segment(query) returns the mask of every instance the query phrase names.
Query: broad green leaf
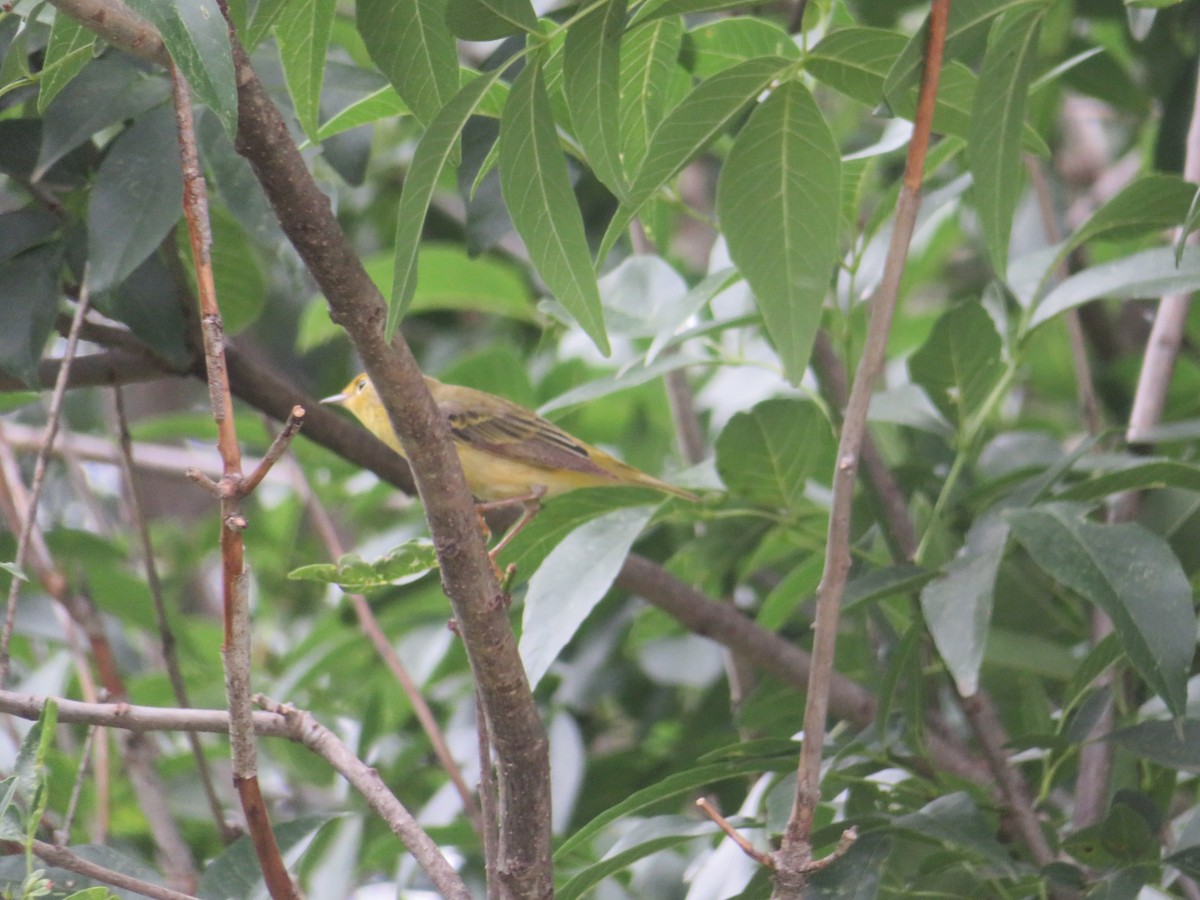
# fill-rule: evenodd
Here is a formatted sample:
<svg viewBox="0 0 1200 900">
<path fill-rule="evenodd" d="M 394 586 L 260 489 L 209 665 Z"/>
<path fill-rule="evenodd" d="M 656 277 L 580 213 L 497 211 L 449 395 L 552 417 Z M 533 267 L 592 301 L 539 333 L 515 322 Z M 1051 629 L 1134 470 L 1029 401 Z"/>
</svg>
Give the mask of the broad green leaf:
<svg viewBox="0 0 1200 900">
<path fill-rule="evenodd" d="M 1182 715 L 1187 701 L 1186 682 L 1195 647 L 1196 619 L 1192 607 L 1190 586 L 1175 555 L 1163 539 L 1137 524 L 1100 525 L 1084 519 L 1085 509 L 1074 505 L 1053 503 L 1031 509 L 1010 511 L 1006 517 L 1014 535 L 1037 564 L 1056 581 L 1096 604 L 1112 619 L 1115 631 L 1133 666 L 1175 715 Z"/>
<path fill-rule="evenodd" d="M 904 35 L 885 29 L 856 27 L 837 30 L 829 34 L 816 45 L 805 58 L 805 69 L 821 82 L 847 96 L 869 106 L 876 107 L 883 99 L 884 84 L 890 67 L 906 46 L 907 39 Z"/>
<path fill-rule="evenodd" d="M 1029 328 L 1034 328 L 1066 311 L 1098 298 L 1124 299 L 1161 296 L 1170 293 L 1184 293 L 1200 289 L 1200 248 L 1190 246 L 1184 250 L 1180 263 L 1176 266 L 1174 249 L 1170 248 L 1156 248 L 1139 252 L 1120 259 L 1090 267 L 1066 279 L 1046 295 L 1033 311 Z"/>
<path fill-rule="evenodd" d="M 846 610 L 863 603 L 873 602 L 902 593 L 908 593 L 918 590 L 938 576 L 936 572 L 915 565 L 894 565 L 869 571 L 848 580 L 843 596 L 842 609 Z"/>
<path fill-rule="evenodd" d="M 567 309 L 605 356 L 610 351 L 581 213 L 570 183 L 566 163 L 561 151 L 539 62 L 529 61 L 514 84 L 501 121 L 499 148 L 501 186 L 514 226 L 523 239 L 533 263 L 552 295 Z"/>
<path fill-rule="evenodd" d="M 1006 272 L 1013 217 L 1022 190 L 1021 140 L 1028 89 L 1034 67 L 1040 23 L 1045 11 L 1044 4 L 1013 12 L 994 24 L 976 88 L 967 147 L 969 167 L 973 178 L 975 201 L 986 246 L 994 268 L 1002 278 Z"/>
<path fill-rule="evenodd" d="M 170 271 L 158 254 L 153 254 L 110 291 L 95 296 L 94 303 L 97 309 L 109 317 L 125 324 L 133 334 L 150 346 L 158 354 L 182 369 L 187 367 L 193 359 L 183 309 L 179 303 L 170 301 L 178 284 L 177 276 Z M 220 273 L 216 275 L 219 284 L 225 284 L 225 275 Z M 222 295 L 219 299 L 224 309 L 227 300 Z M 190 261 L 190 250 L 182 258 Z M 182 234 L 178 240 L 187 241 Z"/>
<path fill-rule="evenodd" d="M 682 61 L 697 79 L 704 79 L 752 58 L 770 56 L 796 60 L 800 59 L 800 52 L 792 36 L 775 24 L 763 19 L 738 17 L 715 20 L 698 25 L 686 33 Z"/>
<path fill-rule="evenodd" d="M 641 821 L 619 839 L 605 854 L 603 858 L 575 875 L 554 894 L 561 900 L 575 900 L 586 895 L 602 880 L 627 868 L 635 862 L 653 854 L 715 831 L 716 825 L 710 822 L 698 822 L 678 816 L 661 816 Z"/>
<path fill-rule="evenodd" d="M 384 119 L 398 117 L 411 114 L 411 110 L 391 85 L 389 84 L 364 96 L 328 118 L 318 129 L 313 142 L 320 143 L 331 137 L 357 127 Z"/>
<path fill-rule="evenodd" d="M 751 60 L 723 71 L 699 84 L 655 129 L 642 164 L 630 186 L 628 197 L 611 221 L 602 241 L 598 259 L 603 261 L 618 238 L 648 200 L 687 165 L 707 149 L 789 64 L 786 60 L 771 57 Z M 823 146 L 823 136 L 818 138 L 818 147 Z"/>
<path fill-rule="evenodd" d="M 290 4 L 290 0 L 261 0 L 253 11 L 253 15 L 244 31 L 238 28 L 239 38 L 248 50 L 253 50 L 267 35 L 273 27 L 277 19 L 283 14 L 285 7 Z"/>
<path fill-rule="evenodd" d="M 657 19 L 631 29 L 623 39 L 620 62 L 620 118 L 621 152 L 624 174 L 630 176 L 635 173 L 644 160 L 651 136 L 669 110 L 670 86 L 683 35 L 683 23 L 678 17 Z"/>
<path fill-rule="evenodd" d="M 289 579 L 338 585 L 348 591 L 364 591 L 372 588 L 409 583 L 438 567 L 436 551 L 432 543 L 424 540 L 409 542 L 372 561 L 366 561 L 356 554 L 345 554 L 334 564 L 312 564 L 295 569 L 288 573 Z"/>
<path fill-rule="evenodd" d="M 190 87 L 200 99 L 218 118 L 228 135 L 233 138 L 237 131 L 238 113 L 236 87 L 228 27 L 216 0 L 198 0 L 179 4 L 171 0 L 130 0 L 130 6 L 147 19 L 158 29 L 174 63 L 184 75 Z"/>
<path fill-rule="evenodd" d="M 459 89 L 459 70 L 454 39 L 445 22 L 445 0 L 360 0 L 356 4 L 357 27 L 372 60 L 386 76 L 419 120 L 429 125 Z"/>
<path fill-rule="evenodd" d="M 807 480 L 816 473 L 825 478 L 832 469 L 835 442 L 829 421 L 815 404 L 801 399 L 780 399 L 765 400 L 748 411 L 734 415 L 716 441 L 717 470 L 730 490 L 756 503 L 785 508 L 794 512 L 803 505 Z"/>
<path fill-rule="evenodd" d="M 88 285 L 93 292 L 100 292 L 117 285 L 156 249 L 181 216 L 183 186 L 173 110 L 161 107 L 140 118 L 113 142 L 97 172 L 88 208 Z"/>
<path fill-rule="evenodd" d="M 885 865 L 893 850 L 894 843 L 890 836 L 880 833 L 871 833 L 860 836 L 844 855 L 812 874 L 806 892 L 807 900 L 875 900 L 879 895 L 879 889 L 885 873 Z"/>
<path fill-rule="evenodd" d="M 646 353 L 645 361 L 647 366 L 652 364 L 690 318 L 700 312 L 713 298 L 736 282 L 739 277 L 733 268 L 725 268 L 711 274 L 697 284 L 682 298 L 665 309 L 658 319 L 659 329 Z"/>
<path fill-rule="evenodd" d="M 811 93 L 796 80 L 778 86 L 753 114 L 735 141 L 718 180 L 717 210 L 732 258 L 752 288 L 769 335 L 791 383 L 799 384 L 805 373 L 836 260 L 840 203 L 840 155 L 835 141 Z"/>
<path fill-rule="evenodd" d="M 930 400 L 947 419 L 963 427 L 984 404 L 1001 374 L 1001 340 L 991 319 L 980 303 L 968 302 L 954 307 L 940 317 L 924 344 L 909 360 L 909 369 L 912 379 L 924 388 Z"/>
<path fill-rule="evenodd" d="M 392 290 L 390 296 L 385 335 L 390 341 L 416 291 L 418 250 L 426 216 L 433 194 L 444 168 L 455 154 L 462 129 L 489 89 L 499 78 L 502 70 L 498 68 L 465 85 L 450 102 L 436 114 L 417 147 L 403 187 L 397 214 Z"/>
<path fill-rule="evenodd" d="M 1190 233 L 1200 226 L 1200 189 L 1197 189 L 1194 194 L 1186 216 L 1182 226 L 1178 232 L 1175 244 L 1175 260 L 1177 267 L 1181 260 L 1184 249 L 1187 245 L 1186 240 Z"/>
<path fill-rule="evenodd" d="M 575 23 L 567 32 L 563 54 L 563 86 L 575 133 L 597 178 L 617 197 L 624 196 L 626 185 L 621 159 L 620 108 L 620 50 L 626 10 L 625 0 L 609 0 Z"/>
<path fill-rule="evenodd" d="M 1200 720 L 1190 718 L 1180 722 L 1168 721 L 1146 721 L 1120 730 L 1111 735 L 1112 740 L 1137 755 L 1171 768 L 1177 768 L 1200 773 Z"/>
<path fill-rule="evenodd" d="M 536 33 L 538 29 L 536 13 L 528 0 L 448 0 L 445 13 L 447 26 L 459 38 L 472 41 L 485 41 L 496 40 L 523 32 Z"/>
<path fill-rule="evenodd" d="M 733 0 L 650 0 L 638 9 L 631 23 L 636 25 L 661 18 L 707 12 L 715 12 L 728 9 L 737 8 L 739 4 Z"/>
<path fill-rule="evenodd" d="M 950 6 L 944 52 L 946 61 L 957 60 L 962 52 L 973 45 L 992 18 L 1030 6 L 1044 6 L 1047 0 L 958 0 Z M 920 29 L 912 36 L 900 57 L 896 60 L 888 74 L 885 86 L 885 95 L 892 103 L 919 82 L 923 68 L 928 37 L 929 24 L 927 19 Z"/>
<path fill-rule="evenodd" d="M 0 214 L 0 261 L 9 259 L 25 251 L 48 242 L 59 233 L 63 221 L 52 213 L 34 206 L 29 206 L 23 209 Z"/>
<path fill-rule="evenodd" d="M 291 0 L 282 10 L 275 23 L 274 29 L 287 85 L 299 121 L 306 135 L 313 140 L 318 132 L 321 91 L 326 59 L 336 7 L 336 0 Z"/>
<path fill-rule="evenodd" d="M 268 294 L 268 283 L 257 251 L 235 220 L 227 213 L 214 211 L 210 218 L 212 233 L 211 255 L 215 285 L 224 327 L 227 334 L 235 335 L 256 321 L 264 308 Z"/>
<path fill-rule="evenodd" d="M 547 555 L 530 580 L 526 594 L 519 649 L 531 687 L 535 687 L 592 610 L 608 591 L 620 570 L 633 543 L 645 528 L 656 507 L 650 506 L 618 509 L 592 520 L 571 533 Z M 579 560 L 588 560 L 586 567 L 580 568 Z"/>
<path fill-rule="evenodd" d="M 0 263 L 0 297 L 6 298 L 0 305 L 0 370 L 18 378 L 31 387 L 39 387 L 38 364 L 57 315 L 60 296 L 58 276 L 62 258 L 60 247 L 45 244 Z"/>
<path fill-rule="evenodd" d="M 141 115 L 148 110 L 165 102 L 170 96 L 171 88 L 168 80 L 156 74 L 148 74 L 133 61 L 121 54 L 111 54 L 87 64 L 82 76 L 65 85 L 45 112 L 37 163 L 32 174 L 33 180 L 39 180 L 58 161 L 102 130 Z"/>
<path fill-rule="evenodd" d="M 96 38 L 93 33 L 67 15 L 60 13 L 55 16 L 46 48 L 43 66 L 40 75 L 37 107 L 39 113 L 43 113 L 54 98 L 92 59 Z"/>
<path fill-rule="evenodd" d="M 222 900 L 233 897 L 254 897 L 264 894 L 262 872 L 249 836 L 243 836 L 227 847 L 205 866 L 196 895 L 201 900 Z M 335 817 L 328 814 L 313 814 L 275 824 L 272 828 L 280 852 L 286 855 L 304 842 Z"/>
<path fill-rule="evenodd" d="M 992 610 L 996 577 L 1006 546 L 1008 529 L 998 516 L 985 513 L 969 530 L 962 552 L 943 567 L 941 575 L 925 585 L 920 594 L 921 606 L 925 622 L 961 696 L 970 697 L 978 691 L 980 668 L 983 662 Z"/>
<path fill-rule="evenodd" d="M 891 824 L 891 828 L 911 833 L 942 844 L 966 848 L 1003 871 L 1012 871 L 1015 865 L 1011 856 L 997 838 L 995 828 L 968 793 L 959 791 L 939 796 L 916 811 L 896 817 Z"/>
<path fill-rule="evenodd" d="M 527 281 L 515 265 L 497 256 L 480 256 L 472 258 L 462 245 L 438 242 L 428 242 L 422 245 L 418 254 L 417 267 L 420 274 L 409 309 L 408 314 L 446 310 L 469 310 L 533 323 L 540 321 Z M 392 257 L 382 254 L 364 260 L 368 273 L 385 296 L 390 292 L 393 263 Z"/>
<path fill-rule="evenodd" d="M 1163 459 L 1139 461 L 1118 470 L 1099 474 L 1079 483 L 1072 485 L 1056 495 L 1056 500 L 1093 501 L 1114 494 L 1127 491 L 1140 491 L 1173 487 L 1200 492 L 1200 468 L 1185 462 Z"/>
<path fill-rule="evenodd" d="M 1142 236 L 1180 225 L 1188 216 L 1197 194 L 1197 186 L 1174 174 L 1148 173 L 1128 185 L 1093 214 L 1069 236 L 1058 258 L 1065 258 L 1070 251 L 1090 240 L 1099 239 L 1118 241 Z"/>
<path fill-rule="evenodd" d="M 698 788 L 750 774 L 757 775 L 763 772 L 787 772 L 795 769 L 795 750 L 789 755 L 757 756 L 746 759 L 733 758 L 719 763 L 703 765 L 659 779 L 654 785 L 636 792 L 594 818 L 564 841 L 554 853 L 555 863 L 566 864 L 571 860 L 572 854 L 585 847 L 607 826 L 618 819 L 666 799 L 693 792 Z"/>
</svg>

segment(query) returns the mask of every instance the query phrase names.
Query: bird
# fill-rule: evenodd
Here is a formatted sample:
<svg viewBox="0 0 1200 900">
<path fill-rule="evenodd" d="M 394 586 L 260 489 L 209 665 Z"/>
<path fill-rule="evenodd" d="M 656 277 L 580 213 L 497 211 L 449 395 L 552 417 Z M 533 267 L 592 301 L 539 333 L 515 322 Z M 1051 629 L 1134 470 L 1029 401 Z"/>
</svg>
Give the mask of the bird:
<svg viewBox="0 0 1200 900">
<path fill-rule="evenodd" d="M 649 475 L 574 436 L 530 410 L 510 400 L 470 387 L 446 384 L 428 376 L 422 376 L 436 404 L 446 419 L 467 484 L 481 510 L 519 504 L 524 507 L 523 515 L 490 552 L 494 558 L 541 509 L 541 501 L 579 488 L 629 486 L 646 487 L 696 503 L 700 497 Z M 364 373 L 355 376 L 339 393 L 323 399 L 322 404 L 340 405 L 352 413 L 369 431 L 404 458 L 404 450 L 370 377 Z"/>
</svg>

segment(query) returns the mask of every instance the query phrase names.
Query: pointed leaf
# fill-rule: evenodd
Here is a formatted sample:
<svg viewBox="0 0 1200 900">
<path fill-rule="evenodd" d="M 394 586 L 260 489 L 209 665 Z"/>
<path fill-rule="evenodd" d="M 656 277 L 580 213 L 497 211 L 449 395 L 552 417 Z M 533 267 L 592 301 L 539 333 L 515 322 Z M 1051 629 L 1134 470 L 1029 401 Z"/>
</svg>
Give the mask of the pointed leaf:
<svg viewBox="0 0 1200 900">
<path fill-rule="evenodd" d="M 524 241 L 536 269 L 555 298 L 569 311 L 604 355 L 610 353 L 601 308 L 601 303 L 586 239 L 582 216 L 570 183 L 539 64 L 530 61 L 514 84 L 501 121 L 499 152 L 502 191 L 516 229 Z"/>
<path fill-rule="evenodd" d="M 1066 311 L 1098 298 L 1123 299 L 1160 296 L 1170 293 L 1185 293 L 1200 289 L 1200 247 L 1186 247 L 1177 266 L 1173 248 L 1155 248 L 1088 268 L 1066 279 L 1046 295 L 1034 310 L 1029 327 L 1031 329 Z"/>
<path fill-rule="evenodd" d="M 723 71 L 699 84 L 655 129 L 643 162 L 629 189 L 628 201 L 617 211 L 604 236 L 597 259 L 604 260 L 615 242 L 645 203 L 673 177 L 708 148 L 762 92 L 789 63 L 779 58 L 762 58 L 748 61 Z"/>
<path fill-rule="evenodd" d="M 620 56 L 620 125 L 623 172 L 628 176 L 636 172 L 644 159 L 651 136 L 668 110 L 669 86 L 683 36 L 683 24 L 679 18 L 664 18 L 633 28 L 625 35 Z"/>
<path fill-rule="evenodd" d="M 909 359 L 909 369 L 912 379 L 924 388 L 930 399 L 946 418 L 962 427 L 985 402 L 1001 373 L 1000 353 L 1001 341 L 991 318 L 979 303 L 969 302 L 958 305 L 940 317 L 923 346 Z"/>
<path fill-rule="evenodd" d="M 385 335 L 390 341 L 416 291 L 418 252 L 425 219 L 433 194 L 444 168 L 455 153 L 462 129 L 488 91 L 500 76 L 501 70 L 496 69 L 467 84 L 433 119 L 417 147 L 402 192 L 397 215 L 393 277 Z"/>
<path fill-rule="evenodd" d="M 769 335 L 793 385 L 803 379 L 836 259 L 840 202 L 840 155 L 835 141 L 810 91 L 794 80 L 778 87 L 754 113 L 735 141 L 718 181 L 717 210 L 732 258 L 752 288 Z"/>
<path fill-rule="evenodd" d="M 174 63 L 184 75 L 190 87 L 200 99 L 219 119 L 230 138 L 236 134 L 238 114 L 236 87 L 228 27 L 216 0 L 195 0 L 185 3 L 176 3 L 172 0 L 130 0 L 130 6 L 153 24 L 158 29 Z"/>
<path fill-rule="evenodd" d="M 292 0 L 284 6 L 275 22 L 275 34 L 289 92 L 299 121 L 306 134 L 312 140 L 317 134 L 321 92 L 328 46 L 332 32 L 336 0 Z"/>
<path fill-rule="evenodd" d="M 704 23 L 688 31 L 685 39 L 684 64 L 698 79 L 707 78 L 742 62 L 758 57 L 771 56 L 794 60 L 800 59 L 800 51 L 793 37 L 777 25 L 764 19 L 748 18 L 726 18 Z"/>
<path fill-rule="evenodd" d="M 96 39 L 95 34 L 65 14 L 57 13 L 53 22 L 47 44 L 40 80 L 37 106 L 39 113 L 43 113 L 54 98 L 92 59 Z"/>
<path fill-rule="evenodd" d="M 906 47 L 907 38 L 898 32 L 876 28 L 845 28 L 830 33 L 815 46 L 805 59 L 805 69 L 821 82 L 847 96 L 873 107 L 883 101 L 884 83 L 892 64 Z"/>
<path fill-rule="evenodd" d="M 1195 647 L 1196 619 L 1192 607 L 1190 586 L 1177 558 L 1163 539 L 1137 524 L 1101 525 L 1085 520 L 1083 507 L 1055 503 L 1006 514 L 1013 533 L 1035 562 L 1055 580 L 1096 604 L 1112 619 L 1116 635 L 1134 667 L 1174 714 L 1182 716 L 1187 700 L 1186 682 Z"/>
<path fill-rule="evenodd" d="M 970 528 L 963 548 L 957 557 L 945 565 L 940 576 L 926 585 L 920 594 L 923 616 L 940 654 L 962 697 L 970 697 L 978 691 L 978 676 L 984 657 L 993 604 L 995 581 L 1007 540 L 1008 528 L 998 516 L 985 514 Z"/>
<path fill-rule="evenodd" d="M 1119 730 L 1111 736 L 1114 741 L 1137 755 L 1173 769 L 1181 769 L 1193 772 L 1200 772 L 1200 720 L 1190 718 L 1178 723 L 1166 721 L 1147 721 Z"/>
<path fill-rule="evenodd" d="M 522 631 L 519 648 L 531 686 L 535 687 L 587 616 L 608 591 L 621 568 L 634 541 L 644 529 L 656 507 L 651 506 L 620 509 L 596 518 L 572 532 L 548 555 L 531 578 L 525 600 Z M 587 560 L 587 566 L 581 569 L 580 560 Z"/>
<path fill-rule="evenodd" d="M 529 0 L 448 0 L 446 11 L 446 23 L 453 33 L 462 40 L 485 41 L 496 40 L 523 32 L 537 33 L 537 17 Z"/>
<path fill-rule="evenodd" d="M 61 249 L 56 245 L 43 245 L 0 263 L 0 295 L 4 300 L 0 305 L 0 370 L 18 378 L 31 387 L 39 387 L 37 368 L 47 339 L 52 331 L 60 297 L 58 277 L 61 260 Z"/>
<path fill-rule="evenodd" d="M 1014 12 L 995 23 L 983 62 L 975 95 L 967 146 L 969 167 L 973 178 L 975 199 L 988 252 L 995 270 L 1003 277 L 1006 272 L 1013 217 L 1023 184 L 1020 154 L 1028 89 L 1033 73 L 1040 22 L 1046 10 L 1043 4 Z"/>
<path fill-rule="evenodd" d="M 372 60 L 387 77 L 421 123 L 429 123 L 459 89 L 459 70 L 454 39 L 445 22 L 445 0 L 360 0 L 356 4 L 357 27 Z"/>
<path fill-rule="evenodd" d="M 620 49 L 626 10 L 625 0 L 610 0 L 582 18 L 566 34 L 563 61 L 563 85 L 576 135 L 597 178 L 618 197 L 623 196 L 626 186 L 620 158 Z"/>
<path fill-rule="evenodd" d="M 726 485 L 733 491 L 755 502 L 796 511 L 804 503 L 804 493 L 808 479 L 816 472 L 824 478 L 832 468 L 835 443 L 829 421 L 814 403 L 798 399 L 771 399 L 758 404 L 749 411 L 737 414 L 730 420 L 716 441 L 717 469 Z"/>
<path fill-rule="evenodd" d="M 288 579 L 340 585 L 346 591 L 364 591 L 372 588 L 409 583 L 439 566 L 435 547 L 429 541 L 419 540 L 406 543 L 377 559 L 367 562 L 356 554 L 345 554 L 334 564 L 312 564 L 298 568 L 288 573 Z"/>
<path fill-rule="evenodd" d="M 101 292 L 119 283 L 157 248 L 180 216 L 183 190 L 173 109 L 162 107 L 143 116 L 113 142 L 97 173 L 88 208 L 88 281 L 92 291 Z"/>
</svg>

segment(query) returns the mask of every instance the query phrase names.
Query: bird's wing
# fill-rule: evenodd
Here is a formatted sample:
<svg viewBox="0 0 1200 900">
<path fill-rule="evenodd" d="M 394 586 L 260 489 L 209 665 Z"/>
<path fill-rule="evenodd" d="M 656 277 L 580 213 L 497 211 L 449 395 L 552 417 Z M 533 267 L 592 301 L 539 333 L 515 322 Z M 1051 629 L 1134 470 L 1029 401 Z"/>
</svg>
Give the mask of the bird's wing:
<svg viewBox="0 0 1200 900">
<path fill-rule="evenodd" d="M 615 476 L 593 461 L 591 448 L 548 421 L 517 405 L 502 400 L 498 405 L 495 398 L 490 398 L 494 408 L 487 412 L 469 409 L 463 404 L 450 400 L 439 400 L 439 405 L 447 415 L 453 437 L 467 445 L 490 452 L 498 456 L 531 465 L 549 469 L 561 469 L 611 478 Z"/>
</svg>

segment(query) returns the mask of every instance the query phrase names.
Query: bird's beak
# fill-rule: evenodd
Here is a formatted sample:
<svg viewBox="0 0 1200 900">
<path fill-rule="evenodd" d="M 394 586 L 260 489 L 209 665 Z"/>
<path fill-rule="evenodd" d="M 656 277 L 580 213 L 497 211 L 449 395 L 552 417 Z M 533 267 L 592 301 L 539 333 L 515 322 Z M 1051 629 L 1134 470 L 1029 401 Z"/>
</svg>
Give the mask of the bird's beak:
<svg viewBox="0 0 1200 900">
<path fill-rule="evenodd" d="M 318 402 L 322 404 L 343 404 L 349 397 L 344 393 L 339 393 L 322 399 Z"/>
</svg>

